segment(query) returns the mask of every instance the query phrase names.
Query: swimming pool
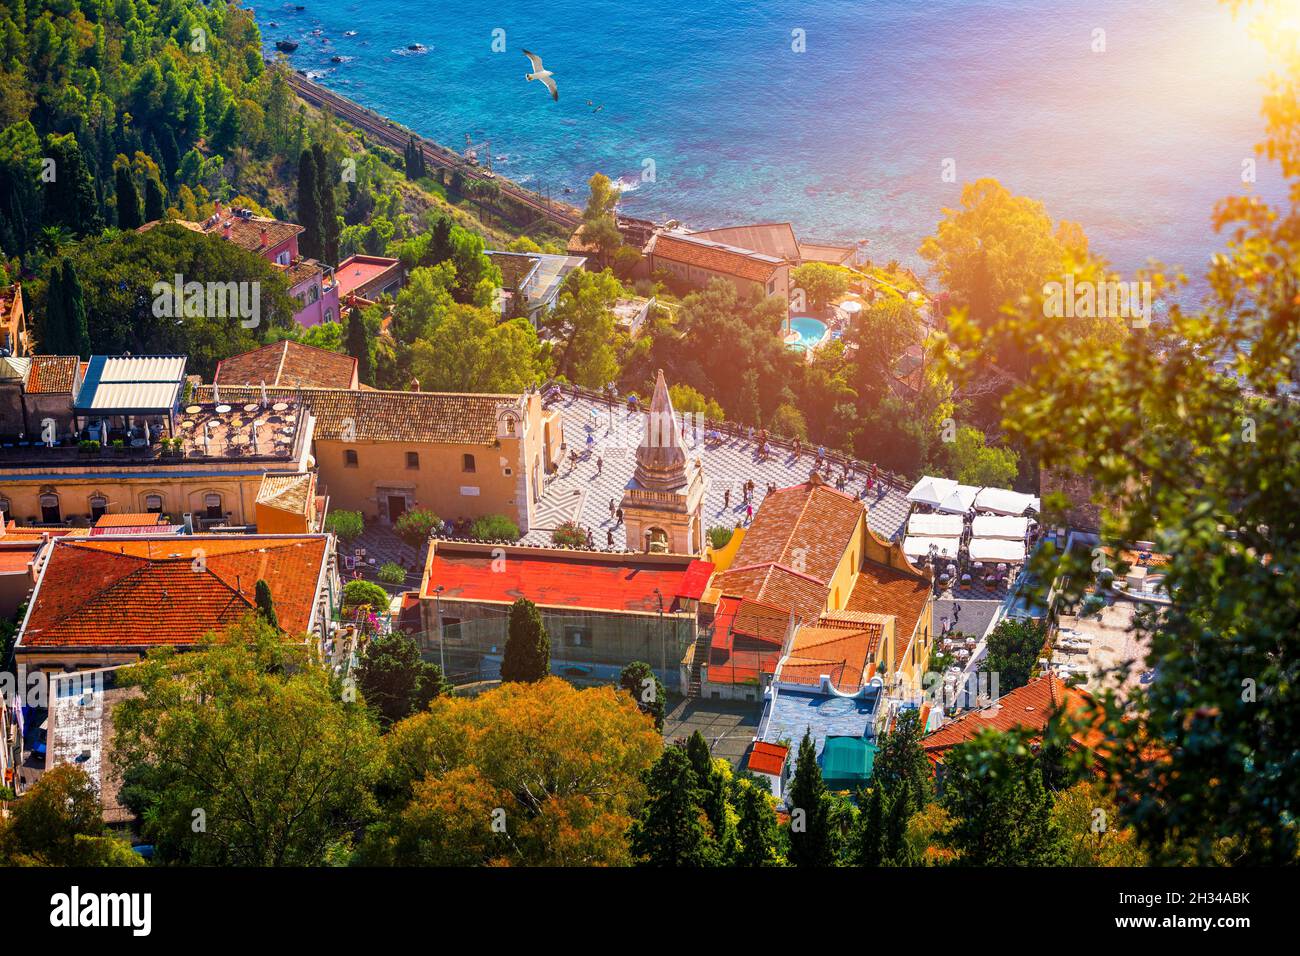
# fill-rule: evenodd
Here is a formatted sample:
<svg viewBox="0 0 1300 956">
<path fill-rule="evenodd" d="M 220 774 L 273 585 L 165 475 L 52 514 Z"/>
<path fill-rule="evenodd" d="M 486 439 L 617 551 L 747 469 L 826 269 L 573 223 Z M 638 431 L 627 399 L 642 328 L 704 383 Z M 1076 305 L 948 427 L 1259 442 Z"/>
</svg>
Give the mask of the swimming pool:
<svg viewBox="0 0 1300 956">
<path fill-rule="evenodd" d="M 805 316 L 798 316 L 789 318 L 789 330 L 785 337 L 785 344 L 791 348 L 807 351 L 819 344 L 826 334 L 827 328 L 826 324 L 814 318 Z"/>
</svg>

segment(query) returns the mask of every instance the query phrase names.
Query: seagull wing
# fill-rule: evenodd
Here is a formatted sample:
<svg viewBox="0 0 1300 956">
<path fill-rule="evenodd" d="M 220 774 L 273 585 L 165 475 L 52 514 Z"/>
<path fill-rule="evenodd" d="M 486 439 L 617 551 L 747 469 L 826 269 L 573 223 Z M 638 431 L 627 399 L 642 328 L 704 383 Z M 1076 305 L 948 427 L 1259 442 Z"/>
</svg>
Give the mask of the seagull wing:
<svg viewBox="0 0 1300 956">
<path fill-rule="evenodd" d="M 558 101 L 558 91 L 557 86 L 554 80 L 551 76 L 540 77 L 541 82 L 547 87 L 555 101 Z"/>
<path fill-rule="evenodd" d="M 538 72 L 544 69 L 543 63 L 541 58 L 535 54 L 525 49 L 521 52 L 530 59 L 534 72 Z"/>
</svg>

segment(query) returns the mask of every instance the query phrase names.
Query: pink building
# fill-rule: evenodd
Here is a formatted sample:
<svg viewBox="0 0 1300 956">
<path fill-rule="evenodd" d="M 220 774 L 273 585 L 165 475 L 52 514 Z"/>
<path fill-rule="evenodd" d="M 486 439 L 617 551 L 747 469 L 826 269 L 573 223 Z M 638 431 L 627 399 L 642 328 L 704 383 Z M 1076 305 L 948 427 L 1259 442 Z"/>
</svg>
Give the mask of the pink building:
<svg viewBox="0 0 1300 956">
<path fill-rule="evenodd" d="M 325 322 L 339 321 L 339 292 L 334 270 L 313 259 L 299 258 L 285 267 L 290 294 L 300 301 L 302 307 L 294 316 L 296 322 L 306 329 Z"/>
</svg>

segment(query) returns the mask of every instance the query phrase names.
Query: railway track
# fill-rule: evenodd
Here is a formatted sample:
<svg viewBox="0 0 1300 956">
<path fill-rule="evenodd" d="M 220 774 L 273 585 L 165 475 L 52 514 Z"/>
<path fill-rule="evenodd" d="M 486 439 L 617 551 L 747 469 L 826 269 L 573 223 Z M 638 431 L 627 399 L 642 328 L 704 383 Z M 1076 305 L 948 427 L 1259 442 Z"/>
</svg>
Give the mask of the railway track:
<svg viewBox="0 0 1300 956">
<path fill-rule="evenodd" d="M 582 222 L 581 211 L 568 204 L 547 200 L 505 179 L 488 175 L 455 153 L 416 134 L 416 141 L 420 146 L 427 162 L 440 168 L 457 170 L 467 180 L 496 182 L 501 194 L 546 221 L 565 230 L 575 230 Z M 315 107 L 328 110 L 340 119 L 358 128 L 377 141 L 399 152 L 403 151 L 412 133 L 399 125 L 291 71 L 288 75 L 291 86 L 300 97 Z"/>
</svg>

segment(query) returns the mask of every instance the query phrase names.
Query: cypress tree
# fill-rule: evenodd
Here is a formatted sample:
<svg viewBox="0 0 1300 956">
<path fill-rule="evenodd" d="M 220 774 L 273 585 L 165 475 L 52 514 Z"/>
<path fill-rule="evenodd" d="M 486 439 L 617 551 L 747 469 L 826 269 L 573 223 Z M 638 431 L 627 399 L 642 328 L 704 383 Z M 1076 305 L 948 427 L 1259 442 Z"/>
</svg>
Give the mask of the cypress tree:
<svg viewBox="0 0 1300 956">
<path fill-rule="evenodd" d="M 257 579 L 255 586 L 255 603 L 258 616 L 273 628 L 279 630 L 278 619 L 274 605 L 270 588 L 268 582 L 263 579 Z"/>
<path fill-rule="evenodd" d="M 42 353 L 54 355 L 67 355 L 67 329 L 65 296 L 61 269 L 61 264 L 57 262 L 51 265 L 47 285 L 45 312 L 41 325 L 40 345 Z"/>
<path fill-rule="evenodd" d="M 304 230 L 299 239 L 299 247 L 302 255 L 312 258 L 321 258 L 321 224 L 319 203 L 318 168 L 311 150 L 304 149 L 300 155 L 298 178 L 298 223 Z"/>
<path fill-rule="evenodd" d="M 912 804 L 909 784 L 905 780 L 892 796 L 888 821 L 884 836 L 882 855 L 885 862 L 891 865 L 904 866 L 911 864 L 909 849 L 906 840 L 906 826 L 911 813 Z"/>
<path fill-rule="evenodd" d="M 789 858 L 792 865 L 809 867 L 832 866 L 835 861 L 835 851 L 830 823 L 830 799 L 816 757 L 816 749 L 809 732 L 807 730 L 801 743 L 789 801 L 791 812 L 789 836 L 790 847 Z"/>
<path fill-rule="evenodd" d="M 727 808 L 725 788 L 726 781 L 716 769 L 707 743 L 698 729 L 689 737 L 686 752 L 697 781 L 696 786 L 701 795 L 700 801 L 712 828 L 714 840 L 720 848 L 729 846 L 734 838 L 727 823 L 726 812 Z"/>
<path fill-rule="evenodd" d="M 145 199 L 145 222 L 151 222 L 161 220 L 165 217 L 165 195 L 161 184 L 156 177 L 151 176 L 146 180 Z"/>
<path fill-rule="evenodd" d="M 115 186 L 117 201 L 117 215 L 119 228 L 123 230 L 133 230 L 142 225 L 140 197 L 129 165 L 123 164 L 118 166 L 115 172 L 116 182 Z"/>
<path fill-rule="evenodd" d="M 63 354 L 77 354 L 83 359 L 88 359 L 90 355 L 90 338 L 83 289 L 73 263 L 70 258 L 65 257 L 62 262 L 63 328 L 65 337 Z"/>
<path fill-rule="evenodd" d="M 697 778 L 689 757 L 680 747 L 673 746 L 665 749 L 657 761 L 645 774 L 647 797 L 639 817 L 631 826 L 628 833 L 630 848 L 639 865 L 666 867 L 706 866 L 715 861 L 716 848 L 702 819 L 696 784 Z"/>
<path fill-rule="evenodd" d="M 873 788 L 869 801 L 863 811 L 858 831 L 858 843 L 855 863 L 861 866 L 876 867 L 881 865 L 883 858 L 884 828 L 883 811 L 883 788 L 877 783 Z"/>
<path fill-rule="evenodd" d="M 352 307 L 349 312 L 346 340 L 347 353 L 358 361 L 358 381 L 369 383 L 371 376 L 369 345 L 363 317 L 360 310 Z"/>
<path fill-rule="evenodd" d="M 508 628 L 508 636 L 501 666 L 501 680 L 506 681 L 539 681 L 546 677 L 550 670 L 550 641 L 539 613 L 533 602 L 520 598 L 512 605 Z"/>
<path fill-rule="evenodd" d="M 318 210 L 320 229 L 320 258 L 329 265 L 336 265 L 338 260 L 339 229 L 334 186 L 337 177 L 332 163 L 320 144 L 315 144 L 312 149 L 317 168 Z"/>
<path fill-rule="evenodd" d="M 741 787 L 738 802 L 739 821 L 736 828 L 739 848 L 735 858 L 735 865 L 749 867 L 773 865 L 777 864 L 778 826 L 776 816 L 768 795 L 757 782 Z"/>
</svg>

